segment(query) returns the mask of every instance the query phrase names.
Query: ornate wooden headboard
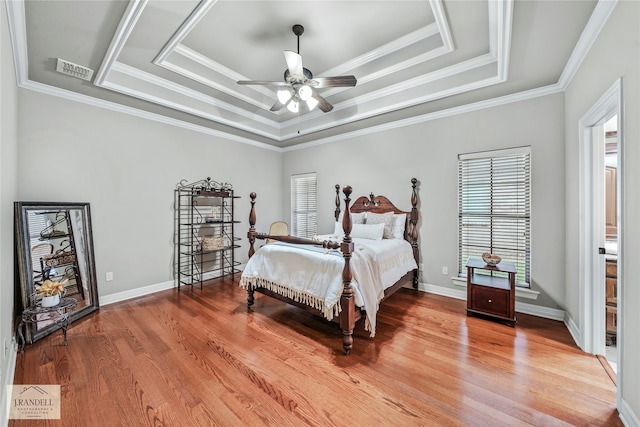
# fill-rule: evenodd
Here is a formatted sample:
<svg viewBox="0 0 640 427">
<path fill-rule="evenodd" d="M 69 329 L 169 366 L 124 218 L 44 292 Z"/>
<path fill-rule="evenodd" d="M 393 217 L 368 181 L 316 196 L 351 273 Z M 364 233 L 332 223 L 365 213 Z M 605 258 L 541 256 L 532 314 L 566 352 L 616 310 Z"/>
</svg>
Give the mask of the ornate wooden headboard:
<svg viewBox="0 0 640 427">
<path fill-rule="evenodd" d="M 411 202 L 412 207 L 410 211 L 404 211 L 398 208 L 385 196 L 376 196 L 372 193 L 368 196 L 360 196 L 350 205 L 349 210 L 352 213 L 368 212 L 377 213 L 393 212 L 397 214 L 407 213 L 404 237 L 412 246 L 417 263 L 418 261 L 418 233 L 417 229 L 418 213 L 417 207 L 418 199 L 416 187 L 417 187 L 417 178 L 411 178 L 412 189 Z M 335 217 L 337 222 L 339 218 L 341 204 L 339 192 L 340 192 L 340 185 L 336 185 L 336 204 Z"/>
</svg>

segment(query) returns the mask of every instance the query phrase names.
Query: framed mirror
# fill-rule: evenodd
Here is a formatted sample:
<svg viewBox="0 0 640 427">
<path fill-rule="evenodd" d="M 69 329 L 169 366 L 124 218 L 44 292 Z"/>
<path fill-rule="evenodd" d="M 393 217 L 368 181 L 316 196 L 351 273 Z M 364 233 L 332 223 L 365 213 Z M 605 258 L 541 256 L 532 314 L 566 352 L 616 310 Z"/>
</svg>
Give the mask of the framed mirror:
<svg viewBox="0 0 640 427">
<path fill-rule="evenodd" d="M 42 286 L 47 280 L 63 289 L 63 296 L 77 299 L 77 306 L 69 316 L 67 321 L 71 322 L 94 311 L 99 307 L 90 211 L 89 203 L 21 202 L 15 202 L 16 253 L 18 268 L 18 277 L 16 295 L 16 315 L 20 316 L 25 309 L 43 305 Z M 61 327 L 60 323 L 44 320 L 27 323 L 25 336 L 26 342 L 31 343 L 53 332 Z"/>
</svg>

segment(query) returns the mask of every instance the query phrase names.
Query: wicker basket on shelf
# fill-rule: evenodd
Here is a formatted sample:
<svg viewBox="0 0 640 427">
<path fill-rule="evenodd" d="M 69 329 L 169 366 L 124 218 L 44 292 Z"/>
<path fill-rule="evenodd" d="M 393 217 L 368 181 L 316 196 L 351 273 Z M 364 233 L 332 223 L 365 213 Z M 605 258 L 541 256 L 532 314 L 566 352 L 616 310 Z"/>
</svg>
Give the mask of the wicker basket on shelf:
<svg viewBox="0 0 640 427">
<path fill-rule="evenodd" d="M 219 250 L 224 248 L 224 237 L 220 236 L 214 236 L 210 237 L 204 237 L 202 243 L 202 251 L 210 251 Z"/>
</svg>

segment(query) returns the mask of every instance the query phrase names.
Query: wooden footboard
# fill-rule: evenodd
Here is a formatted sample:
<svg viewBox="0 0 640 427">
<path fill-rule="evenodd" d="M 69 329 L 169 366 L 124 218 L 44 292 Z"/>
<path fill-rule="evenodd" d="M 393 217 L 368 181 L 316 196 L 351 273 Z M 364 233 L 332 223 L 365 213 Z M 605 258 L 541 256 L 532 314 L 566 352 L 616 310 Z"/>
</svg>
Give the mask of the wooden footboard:
<svg viewBox="0 0 640 427">
<path fill-rule="evenodd" d="M 339 323 L 343 333 L 343 349 L 347 355 L 351 351 L 353 343 L 353 331 L 355 327 L 355 323 L 360 317 L 356 310 L 351 282 L 352 278 L 350 267 L 350 261 L 354 246 L 350 235 L 352 228 L 350 215 L 344 215 L 343 222 L 344 240 L 340 243 L 326 240 L 321 242 L 316 240 L 291 236 L 272 236 L 265 233 L 258 233 L 255 229 L 256 217 L 255 206 L 256 192 L 250 193 L 251 207 L 249 218 L 250 227 L 247 235 L 249 243 L 249 258 L 255 253 L 255 243 L 256 239 L 262 240 L 269 239 L 288 243 L 313 245 L 330 249 L 340 249 L 345 261 L 342 273 L 343 283 L 343 290 L 340 301 L 341 311 L 339 317 Z M 352 189 L 349 185 L 343 188 L 345 199 L 345 212 L 349 212 L 350 197 Z M 247 305 L 250 309 L 254 302 L 254 293 L 256 289 L 248 287 Z M 279 298 L 272 292 L 268 292 L 272 297 Z"/>
</svg>

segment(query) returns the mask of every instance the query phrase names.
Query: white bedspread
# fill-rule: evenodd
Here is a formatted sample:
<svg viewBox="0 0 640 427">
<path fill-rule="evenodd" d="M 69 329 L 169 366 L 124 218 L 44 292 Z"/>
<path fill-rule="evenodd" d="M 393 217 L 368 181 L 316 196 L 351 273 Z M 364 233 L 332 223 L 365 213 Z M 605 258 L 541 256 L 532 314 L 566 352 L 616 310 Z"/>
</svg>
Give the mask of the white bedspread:
<svg viewBox="0 0 640 427">
<path fill-rule="evenodd" d="M 293 245 L 278 242 L 264 245 L 249 259 L 240 279 L 240 287 L 259 286 L 320 310 L 328 320 L 340 314 L 340 297 L 343 289 L 342 274 L 344 259 L 339 251 L 333 251 L 306 245 Z M 378 241 L 354 238 L 354 251 L 350 263 L 353 276 L 352 284 L 355 305 L 364 308 L 366 314 L 365 329 L 370 332 L 371 337 L 375 336 L 376 318 L 379 303 L 384 295 L 384 289 L 392 285 L 409 271 L 417 268 L 410 244 L 402 239 L 386 239 Z M 317 236 L 321 239 L 334 240 L 333 236 Z"/>
</svg>

